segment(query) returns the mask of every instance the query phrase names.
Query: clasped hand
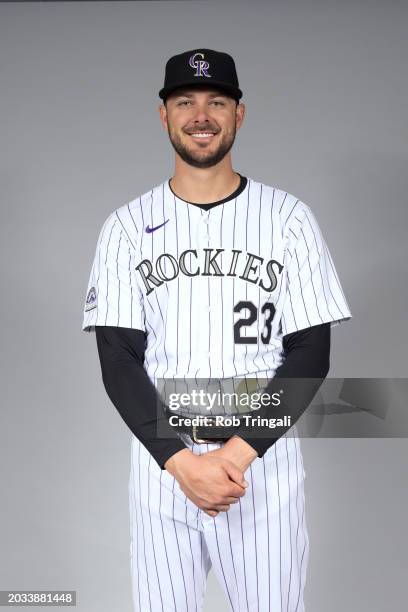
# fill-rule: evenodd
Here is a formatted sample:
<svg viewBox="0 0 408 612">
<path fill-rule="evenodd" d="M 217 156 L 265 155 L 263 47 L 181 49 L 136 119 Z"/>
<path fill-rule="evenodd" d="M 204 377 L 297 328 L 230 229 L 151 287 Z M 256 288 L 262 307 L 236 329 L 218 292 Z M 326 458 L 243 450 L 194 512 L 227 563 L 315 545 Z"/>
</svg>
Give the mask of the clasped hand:
<svg viewBox="0 0 408 612">
<path fill-rule="evenodd" d="M 229 442 L 221 447 L 203 454 L 197 455 L 186 449 L 178 453 L 166 463 L 166 468 L 177 480 L 182 491 L 196 506 L 210 516 L 215 517 L 221 511 L 229 511 L 231 504 L 236 504 L 244 494 L 248 484 L 245 480 L 244 473 L 251 461 L 257 454 L 250 447 L 250 461 L 247 454 L 244 459 L 232 452 L 234 444 Z"/>
</svg>

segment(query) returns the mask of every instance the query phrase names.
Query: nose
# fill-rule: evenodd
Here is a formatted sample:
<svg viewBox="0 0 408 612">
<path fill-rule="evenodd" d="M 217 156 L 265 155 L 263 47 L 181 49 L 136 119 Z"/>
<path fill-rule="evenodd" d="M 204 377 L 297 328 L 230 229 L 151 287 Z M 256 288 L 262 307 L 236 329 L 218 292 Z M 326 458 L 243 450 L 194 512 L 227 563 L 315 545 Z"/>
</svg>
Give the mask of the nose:
<svg viewBox="0 0 408 612">
<path fill-rule="evenodd" d="M 195 107 L 194 123 L 208 123 L 209 121 L 209 115 L 208 108 L 205 102 L 200 103 L 198 101 Z"/>
</svg>

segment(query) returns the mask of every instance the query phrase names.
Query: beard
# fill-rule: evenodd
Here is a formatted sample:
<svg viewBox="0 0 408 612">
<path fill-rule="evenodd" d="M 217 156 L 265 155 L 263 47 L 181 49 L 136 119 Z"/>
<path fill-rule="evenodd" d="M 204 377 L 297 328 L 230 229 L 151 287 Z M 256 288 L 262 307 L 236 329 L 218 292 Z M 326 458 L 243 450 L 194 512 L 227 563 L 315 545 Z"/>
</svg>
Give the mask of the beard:
<svg viewBox="0 0 408 612">
<path fill-rule="evenodd" d="M 208 168 L 216 165 L 224 158 L 231 149 L 235 140 L 236 132 L 236 124 L 235 121 L 231 133 L 224 133 L 221 137 L 217 148 L 213 148 L 212 143 L 202 147 L 192 142 L 191 148 L 183 142 L 178 134 L 176 134 L 168 121 L 168 133 L 170 141 L 174 149 L 184 162 L 197 168 Z M 185 134 L 186 138 L 190 138 L 188 134 Z M 219 132 L 216 137 L 219 138 Z"/>
</svg>

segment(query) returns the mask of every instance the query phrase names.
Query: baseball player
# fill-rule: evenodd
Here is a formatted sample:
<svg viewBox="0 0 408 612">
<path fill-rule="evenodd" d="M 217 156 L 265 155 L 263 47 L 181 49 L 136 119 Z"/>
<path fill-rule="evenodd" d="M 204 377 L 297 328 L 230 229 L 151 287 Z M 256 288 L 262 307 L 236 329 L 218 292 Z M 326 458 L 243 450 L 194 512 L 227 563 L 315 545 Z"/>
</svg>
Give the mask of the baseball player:
<svg viewBox="0 0 408 612">
<path fill-rule="evenodd" d="M 103 380 L 108 395 L 132 432 L 129 486 L 130 530 L 130 559 L 134 610 L 140 612 L 190 612 L 202 610 L 206 579 L 212 567 L 234 612 L 302 612 L 309 545 L 305 516 L 303 459 L 295 424 L 290 424 L 269 436 L 258 437 L 242 428 L 223 431 L 221 438 L 209 427 L 185 423 L 176 429 L 169 420 L 169 406 L 157 389 L 161 380 L 265 378 L 268 390 L 288 390 L 284 406 L 300 415 L 329 371 L 330 327 L 352 317 L 329 251 L 310 207 L 294 195 L 236 172 L 232 168 L 231 151 L 237 132 L 243 124 L 245 112 L 233 57 L 223 52 L 201 48 L 180 53 L 167 60 L 159 110 L 161 122 L 175 153 L 174 176 L 113 211 L 101 227 L 84 304 L 83 330 L 95 330 Z M 307 382 L 291 394 L 283 381 L 294 377 Z"/>
</svg>

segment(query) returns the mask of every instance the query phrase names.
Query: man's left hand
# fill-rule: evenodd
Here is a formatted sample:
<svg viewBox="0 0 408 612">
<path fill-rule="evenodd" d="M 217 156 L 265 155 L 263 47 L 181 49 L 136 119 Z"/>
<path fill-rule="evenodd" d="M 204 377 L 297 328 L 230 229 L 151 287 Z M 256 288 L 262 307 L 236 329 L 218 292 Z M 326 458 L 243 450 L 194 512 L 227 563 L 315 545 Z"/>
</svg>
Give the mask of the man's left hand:
<svg viewBox="0 0 408 612">
<path fill-rule="evenodd" d="M 241 438 L 238 436 L 232 436 L 222 447 L 208 452 L 208 454 L 216 454 L 229 460 L 244 472 L 247 470 L 252 461 L 258 457 L 258 455 L 254 448 Z"/>
</svg>

